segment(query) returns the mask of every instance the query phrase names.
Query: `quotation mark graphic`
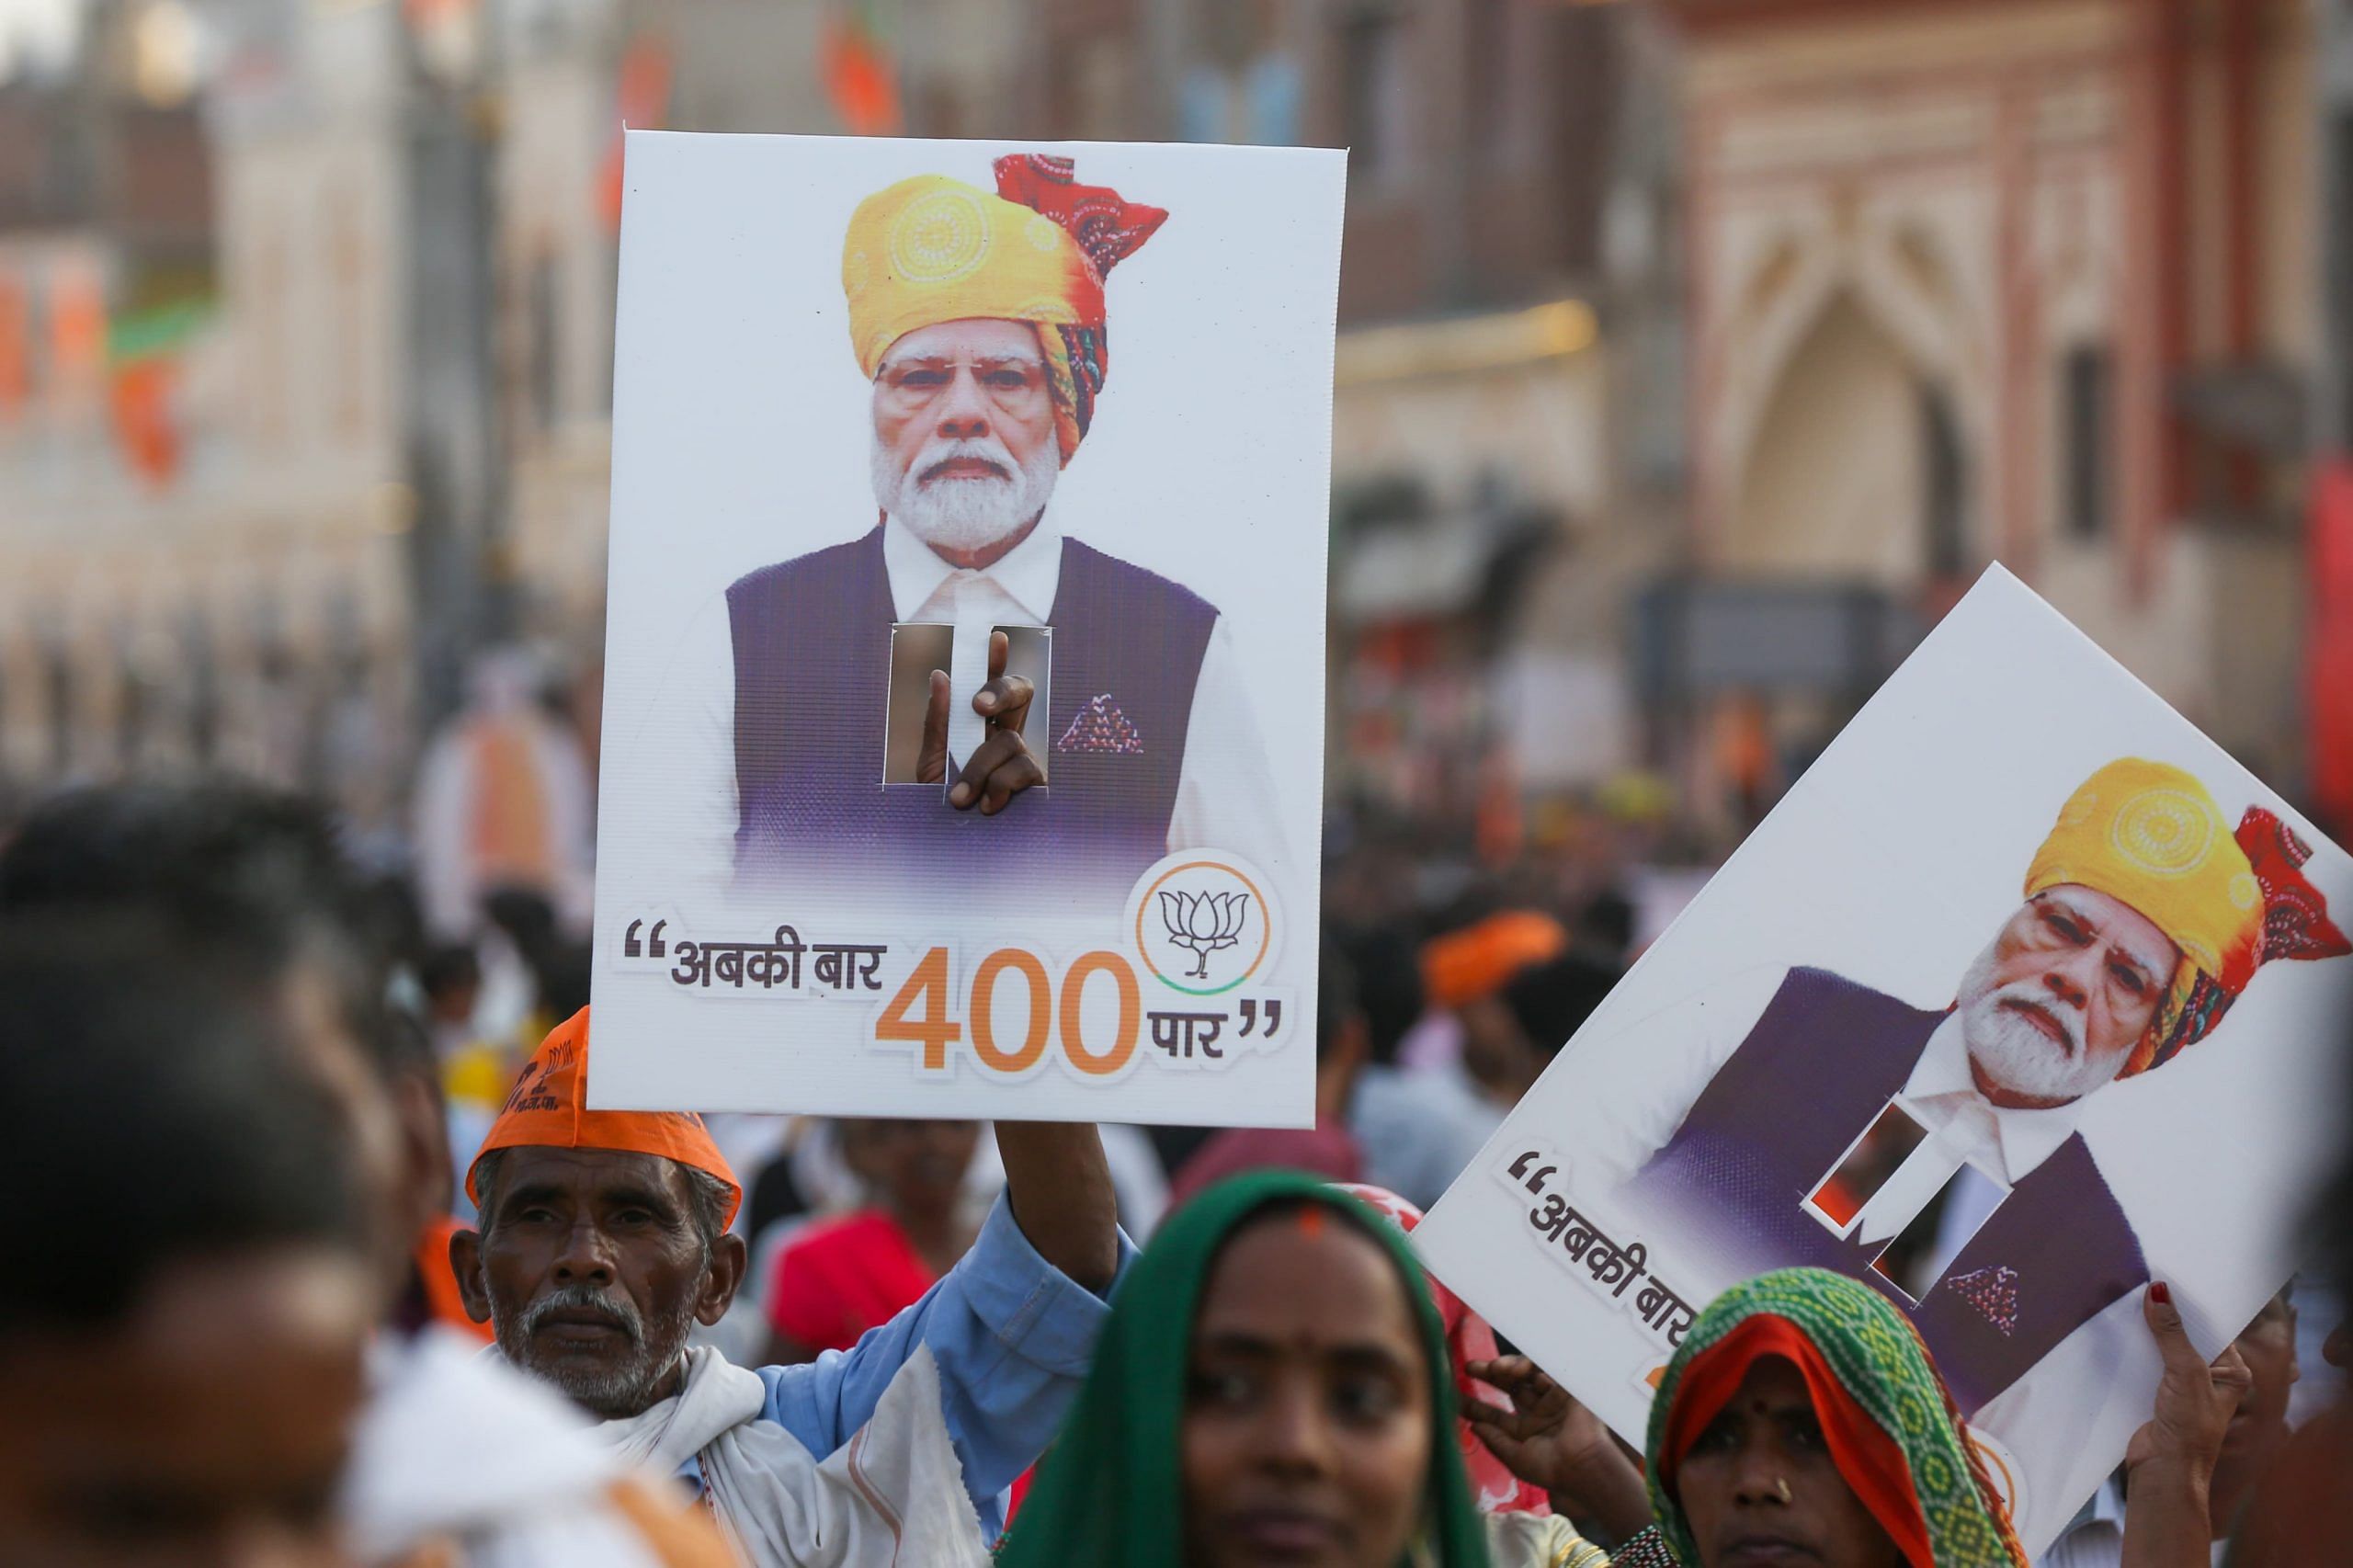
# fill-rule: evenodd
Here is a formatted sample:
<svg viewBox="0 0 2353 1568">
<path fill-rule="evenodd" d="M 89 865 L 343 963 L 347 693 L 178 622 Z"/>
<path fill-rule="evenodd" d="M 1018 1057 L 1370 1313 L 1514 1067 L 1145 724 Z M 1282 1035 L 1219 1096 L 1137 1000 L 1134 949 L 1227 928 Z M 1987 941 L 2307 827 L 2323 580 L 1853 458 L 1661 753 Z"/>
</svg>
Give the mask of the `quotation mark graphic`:
<svg viewBox="0 0 2353 1568">
<path fill-rule="evenodd" d="M 1512 1163 L 1507 1173 L 1511 1177 L 1522 1179 L 1529 1193 L 1540 1195 L 1546 1179 L 1555 1174 L 1556 1167 L 1549 1165 L 1536 1170 L 1531 1175 L 1528 1167 L 1540 1156 L 1538 1151 L 1531 1150 L 1521 1153 Z"/>
<path fill-rule="evenodd" d="M 1254 998 L 1243 998 L 1238 1006 L 1243 1025 L 1237 1034 L 1243 1037 L 1251 1036 L 1258 1021 L 1259 1003 Z M 1282 1012 L 1282 1004 L 1279 999 L 1270 998 L 1265 1002 L 1264 1031 L 1260 1038 L 1271 1039 L 1279 1029 Z"/>
</svg>

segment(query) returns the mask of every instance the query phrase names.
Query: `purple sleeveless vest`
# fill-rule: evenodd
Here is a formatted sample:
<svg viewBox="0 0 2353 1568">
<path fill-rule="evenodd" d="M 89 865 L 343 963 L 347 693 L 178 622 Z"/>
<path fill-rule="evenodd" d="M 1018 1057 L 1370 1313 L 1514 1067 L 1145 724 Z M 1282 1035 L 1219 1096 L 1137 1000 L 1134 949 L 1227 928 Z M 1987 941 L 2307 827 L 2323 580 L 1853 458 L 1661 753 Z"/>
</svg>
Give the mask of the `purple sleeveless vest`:
<svg viewBox="0 0 2353 1568">
<path fill-rule="evenodd" d="M 1048 786 L 1023 793 L 994 819 L 948 807 L 939 786 L 882 785 L 885 697 L 893 610 L 879 526 L 864 537 L 748 574 L 727 590 L 735 667 L 734 739 L 740 813 L 735 843 L 740 877 L 849 877 L 874 891 L 955 897 L 958 880 L 985 875 L 997 889 L 1035 888 L 1042 899 L 1123 897 L 1134 879 L 1165 853 L 1199 671 L 1218 612 L 1186 588 L 1065 537 L 1053 613 L 1050 712 L 1032 711 L 1026 738 L 1047 761 Z M 1060 748 L 1082 706 L 1108 696 L 1132 727 L 1142 751 Z"/>
<path fill-rule="evenodd" d="M 1821 970 L 1794 969 L 1746 1039 L 1694 1103 L 1674 1137 L 1627 1186 L 1627 1194 L 1644 1208 L 1671 1210 L 1745 1270 L 1807 1265 L 1835 1269 L 1874 1285 L 1912 1315 L 1964 1415 L 1972 1414 L 2011 1384 L 2076 1328 L 2149 1278 L 2138 1242 L 2079 1134 L 2023 1177 L 1915 1306 L 1869 1267 L 1879 1248 L 1840 1239 L 1801 1208 L 1805 1198 L 1907 1080 L 1944 1012 L 1921 1010 Z"/>
</svg>

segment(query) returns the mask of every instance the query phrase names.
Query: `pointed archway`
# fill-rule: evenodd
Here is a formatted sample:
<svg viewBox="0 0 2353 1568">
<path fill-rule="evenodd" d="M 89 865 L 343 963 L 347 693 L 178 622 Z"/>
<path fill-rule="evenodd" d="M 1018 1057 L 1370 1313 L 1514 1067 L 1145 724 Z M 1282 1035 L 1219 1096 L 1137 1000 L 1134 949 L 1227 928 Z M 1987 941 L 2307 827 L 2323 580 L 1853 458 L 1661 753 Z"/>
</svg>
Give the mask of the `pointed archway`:
<svg viewBox="0 0 2353 1568">
<path fill-rule="evenodd" d="M 1898 587 L 1916 585 L 1927 572 L 1947 567 L 1961 525 L 1969 457 L 1944 391 L 1918 372 L 1901 345 L 1848 289 L 1830 293 L 1780 368 L 1741 468 L 1721 557 L 1729 567 L 1770 574 L 1859 578 Z"/>
</svg>

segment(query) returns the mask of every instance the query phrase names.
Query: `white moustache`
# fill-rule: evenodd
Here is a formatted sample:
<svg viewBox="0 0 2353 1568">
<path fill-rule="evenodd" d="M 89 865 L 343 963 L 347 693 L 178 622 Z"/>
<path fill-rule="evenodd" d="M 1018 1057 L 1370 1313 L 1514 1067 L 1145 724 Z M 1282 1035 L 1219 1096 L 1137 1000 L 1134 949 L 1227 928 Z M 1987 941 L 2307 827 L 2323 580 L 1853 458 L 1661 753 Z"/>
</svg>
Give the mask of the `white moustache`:
<svg viewBox="0 0 2353 1568">
<path fill-rule="evenodd" d="M 908 467 L 917 484 L 926 485 L 942 482 L 938 470 L 958 461 L 982 461 L 990 465 L 996 471 L 994 476 L 956 475 L 947 483 L 1013 483 L 1018 468 L 1010 452 L 995 437 L 979 439 L 935 440 L 927 444 Z"/>
<path fill-rule="evenodd" d="M 2018 982 L 1998 988 L 1988 999 L 1994 1006 L 2014 1009 L 2030 1009 L 2055 1023 L 2066 1036 L 2071 1055 L 2080 1058 L 2085 1051 L 2084 1024 L 2080 1015 L 2053 1006 L 2043 994 L 2043 988 L 2032 982 Z"/>
</svg>

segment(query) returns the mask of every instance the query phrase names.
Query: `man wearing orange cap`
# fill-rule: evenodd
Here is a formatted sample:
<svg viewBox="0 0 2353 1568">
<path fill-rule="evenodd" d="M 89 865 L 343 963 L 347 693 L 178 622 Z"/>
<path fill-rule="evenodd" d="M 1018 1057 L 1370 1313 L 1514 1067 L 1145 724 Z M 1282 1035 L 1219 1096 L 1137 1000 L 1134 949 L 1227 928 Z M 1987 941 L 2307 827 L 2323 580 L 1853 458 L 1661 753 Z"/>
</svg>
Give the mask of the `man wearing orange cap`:
<svg viewBox="0 0 2353 1568">
<path fill-rule="evenodd" d="M 1426 999 L 1434 1011 L 1450 1014 L 1460 1032 L 1459 1068 L 1467 1084 L 1493 1110 L 1493 1126 L 1523 1095 L 1562 1041 L 1527 1040 L 1505 998 L 1507 990 L 1523 975 L 1560 958 L 1568 949 L 1568 933 L 1554 917 L 1536 910 L 1509 908 L 1430 939 L 1421 949 L 1421 969 Z"/>
<path fill-rule="evenodd" d="M 1136 876 L 1175 848 L 1217 847 L 1268 867 L 1280 859 L 1270 778 L 1235 649 L 1217 609 L 1188 589 L 1066 534 L 1049 502 L 1091 426 L 1108 370 L 1107 275 L 1158 230 L 1169 214 L 1076 182 L 1070 159 L 1029 153 L 997 158 L 993 193 L 937 175 L 905 179 L 865 199 L 850 219 L 841 267 L 853 351 L 871 391 L 870 481 L 880 517 L 861 537 L 748 574 L 690 631 L 677 745 L 707 786 L 683 807 L 701 858 L 733 867 L 739 881 L 852 877 L 867 887 L 928 892 L 966 868 L 1083 902 L 1123 899 Z M 951 669 L 932 671 L 915 779 L 947 790 L 886 790 L 884 716 L 865 707 L 813 723 L 806 693 L 861 705 L 890 687 L 894 624 L 953 625 Z M 1048 692 L 1007 671 L 1003 627 L 1051 628 Z M 978 718 L 968 746 L 949 713 L 960 697 Z M 1049 786 L 979 833 L 968 812 L 995 818 L 1033 786 Z"/>
<path fill-rule="evenodd" d="M 590 1018 L 585 1009 L 551 1033 L 522 1074 L 468 1174 L 482 1228 L 454 1237 L 450 1256 L 473 1318 L 493 1324 L 499 1352 L 601 1420 L 598 1437 L 633 1460 L 677 1472 L 693 1485 L 755 1568 L 904 1562 L 979 1564 L 1002 1521 L 999 1494 L 1040 1454 L 1086 1372 L 1109 1289 L 1132 1251 L 1116 1227 L 1114 1193 L 1097 1131 L 1088 1125 L 999 1124 L 1007 1187 L 970 1251 L 924 1297 L 852 1347 L 802 1365 L 746 1370 L 687 1340 L 694 1324 L 716 1324 L 744 1278 L 746 1246 L 729 1231 L 742 1190 L 698 1116 L 589 1109 L 583 1101 Z"/>
<path fill-rule="evenodd" d="M 1952 1006 L 1926 1010 L 1820 969 L 1771 970 L 1640 1026 L 1640 1050 L 1664 1063 L 1649 1103 L 1620 1096 L 1574 1136 L 1583 1163 L 1630 1175 L 1621 1193 L 1636 1212 L 1668 1213 L 1737 1274 L 1802 1263 L 1840 1269 L 1881 1288 L 1909 1309 L 1966 1415 L 1976 1412 L 2107 1310 L 2132 1312 L 2150 1272 L 2137 1237 L 2076 1128 L 2086 1100 L 2108 1083 L 2159 1067 L 2211 1033 L 2263 962 L 2353 952 L 2300 869 L 2310 851 L 2268 810 L 2250 808 L 2234 834 L 2206 786 L 2180 767 L 2129 757 L 2101 767 L 2067 801 L 2027 871 L 2021 904 L 1962 975 Z"/>
</svg>

